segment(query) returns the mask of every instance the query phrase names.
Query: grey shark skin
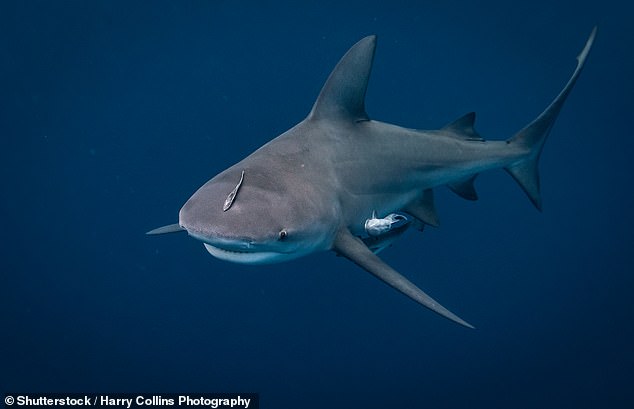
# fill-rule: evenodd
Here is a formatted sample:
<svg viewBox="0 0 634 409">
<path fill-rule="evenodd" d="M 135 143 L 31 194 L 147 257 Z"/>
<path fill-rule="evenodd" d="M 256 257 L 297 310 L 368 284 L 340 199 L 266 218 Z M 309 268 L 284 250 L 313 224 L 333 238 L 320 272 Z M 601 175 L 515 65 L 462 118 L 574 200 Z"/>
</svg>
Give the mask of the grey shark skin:
<svg viewBox="0 0 634 409">
<path fill-rule="evenodd" d="M 577 66 L 566 86 L 540 116 L 509 139 L 501 141 L 485 141 L 474 129 L 475 113 L 470 113 L 438 130 L 414 130 L 372 120 L 366 114 L 364 100 L 376 45 L 376 35 L 363 38 L 346 53 L 330 75 L 307 118 L 210 180 L 197 190 L 179 211 L 179 223 L 152 230 L 148 235 L 182 231 L 203 242 L 207 250 L 215 257 L 232 262 L 255 264 L 285 261 L 318 251 L 334 250 L 417 302 L 461 325 L 474 328 L 468 323 L 449 311 L 380 259 L 364 242 L 364 224 L 375 213 L 381 217 L 394 212 L 408 213 L 419 225 L 438 225 L 431 189 L 445 184 L 465 199 L 478 199 L 472 182 L 479 173 L 490 169 L 503 168 L 513 176 L 537 208 L 541 209 L 537 164 L 543 145 L 564 102 L 580 74 L 596 34 L 595 27 L 578 58 Z"/>
</svg>

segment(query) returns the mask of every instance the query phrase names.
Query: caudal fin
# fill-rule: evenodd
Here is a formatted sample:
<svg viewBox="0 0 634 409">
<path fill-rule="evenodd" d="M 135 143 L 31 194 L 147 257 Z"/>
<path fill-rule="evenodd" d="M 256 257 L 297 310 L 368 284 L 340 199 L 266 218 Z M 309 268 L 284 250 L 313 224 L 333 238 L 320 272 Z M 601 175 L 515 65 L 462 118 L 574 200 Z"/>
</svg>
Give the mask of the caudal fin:
<svg viewBox="0 0 634 409">
<path fill-rule="evenodd" d="M 541 211 L 541 202 L 538 163 L 541 152 L 546 139 L 566 99 L 576 82 L 584 66 L 587 57 L 595 39 L 597 28 L 595 25 L 582 51 L 577 58 L 577 66 L 566 86 L 544 111 L 533 121 L 508 140 L 507 143 L 528 150 L 527 154 L 518 161 L 506 167 L 507 172 L 515 179 L 525 192 L 537 209 Z"/>
</svg>

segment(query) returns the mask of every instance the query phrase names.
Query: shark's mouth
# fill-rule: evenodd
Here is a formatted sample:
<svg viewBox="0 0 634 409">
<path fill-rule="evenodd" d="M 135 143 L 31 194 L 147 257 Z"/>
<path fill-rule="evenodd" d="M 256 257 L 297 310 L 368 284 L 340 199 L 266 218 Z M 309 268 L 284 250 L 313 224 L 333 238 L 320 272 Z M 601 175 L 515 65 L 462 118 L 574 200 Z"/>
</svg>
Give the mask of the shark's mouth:
<svg viewBox="0 0 634 409">
<path fill-rule="evenodd" d="M 232 262 L 246 264 L 264 264 L 280 262 L 293 258 L 291 254 L 271 251 L 254 251 L 244 250 L 244 251 L 232 249 L 230 250 L 214 246 L 208 243 L 203 243 L 208 252 L 213 256 L 219 259 Z"/>
</svg>

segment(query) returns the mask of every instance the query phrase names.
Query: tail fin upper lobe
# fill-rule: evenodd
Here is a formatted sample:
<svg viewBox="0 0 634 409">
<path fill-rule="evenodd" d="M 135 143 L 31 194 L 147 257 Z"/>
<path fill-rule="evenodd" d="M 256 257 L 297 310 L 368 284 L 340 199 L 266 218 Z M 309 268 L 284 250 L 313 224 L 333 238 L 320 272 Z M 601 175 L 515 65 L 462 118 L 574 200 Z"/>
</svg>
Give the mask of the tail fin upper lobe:
<svg viewBox="0 0 634 409">
<path fill-rule="evenodd" d="M 595 25 L 582 51 L 577 58 L 577 67 L 565 87 L 546 109 L 533 121 L 506 142 L 527 149 L 528 153 L 521 159 L 505 168 L 523 189 L 537 209 L 541 211 L 541 202 L 538 163 L 541 152 L 546 139 L 567 97 L 572 89 L 584 66 L 586 59 L 595 39 L 597 29 Z"/>
</svg>

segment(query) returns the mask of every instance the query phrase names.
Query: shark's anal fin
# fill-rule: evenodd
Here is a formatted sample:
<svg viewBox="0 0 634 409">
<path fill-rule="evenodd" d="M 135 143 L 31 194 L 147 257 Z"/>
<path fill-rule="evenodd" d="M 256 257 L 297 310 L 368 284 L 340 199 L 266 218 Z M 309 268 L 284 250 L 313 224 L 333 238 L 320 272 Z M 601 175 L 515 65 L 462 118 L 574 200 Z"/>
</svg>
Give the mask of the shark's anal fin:
<svg viewBox="0 0 634 409">
<path fill-rule="evenodd" d="M 172 224 L 160 227 L 147 232 L 146 231 L 146 235 L 157 235 L 171 233 L 177 232 L 186 231 L 185 229 L 181 227 L 177 222 L 176 224 Z"/>
<path fill-rule="evenodd" d="M 464 199 L 473 201 L 478 200 L 478 196 L 474 186 L 474 182 L 478 174 L 475 174 L 465 179 L 454 182 L 448 184 L 448 187 L 455 193 Z"/>
<path fill-rule="evenodd" d="M 384 262 L 367 247 L 360 239 L 356 237 L 345 227 L 338 233 L 333 246 L 333 250 L 345 257 L 402 293 L 406 295 L 415 301 L 448 319 L 469 328 L 475 328 L 445 308 L 403 276 Z"/>
</svg>

